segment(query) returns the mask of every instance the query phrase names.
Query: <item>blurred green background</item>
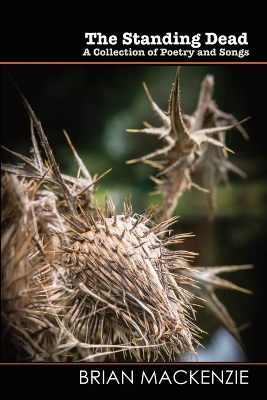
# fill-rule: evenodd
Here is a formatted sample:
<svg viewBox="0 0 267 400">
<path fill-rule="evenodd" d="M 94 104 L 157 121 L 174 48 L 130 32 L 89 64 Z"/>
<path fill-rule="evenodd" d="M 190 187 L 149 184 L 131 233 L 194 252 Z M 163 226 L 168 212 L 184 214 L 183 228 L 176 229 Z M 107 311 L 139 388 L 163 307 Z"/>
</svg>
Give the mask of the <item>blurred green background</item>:
<svg viewBox="0 0 267 400">
<path fill-rule="evenodd" d="M 67 131 L 77 151 L 92 175 L 99 174 L 113 168 L 97 185 L 96 199 L 103 205 L 106 192 L 110 194 L 119 211 L 123 212 L 123 199 L 131 195 L 134 212 L 142 213 L 151 202 L 160 204 L 161 198 L 150 194 L 154 189 L 154 184 L 148 177 L 157 170 L 141 163 L 129 165 L 125 163 L 128 159 L 136 158 L 153 151 L 160 145 L 154 137 L 127 133 L 126 128 L 143 128 L 143 120 L 160 127 L 141 84 L 145 82 L 153 99 L 163 110 L 167 111 L 169 97 L 176 70 L 176 65 L 125 65 L 121 64 L 89 65 L 49 65 L 20 64 L 1 66 L 1 145 L 28 156 L 31 144 L 29 119 L 16 88 L 10 77 L 14 80 L 41 122 L 62 172 L 77 175 L 77 166 L 63 134 L 63 128 Z M 239 120 L 252 116 L 244 125 L 250 139 L 246 141 L 238 130 L 228 131 L 226 145 L 235 152 L 228 158 L 248 175 L 246 180 L 230 172 L 230 187 L 220 184 L 217 191 L 217 211 L 213 223 L 208 220 L 208 206 L 204 194 L 194 189 L 184 194 L 179 202 L 176 212 L 180 217 L 176 228 L 177 232 L 193 232 L 195 236 L 186 240 L 181 248 L 199 253 L 194 265 L 203 266 L 245 264 L 253 264 L 255 269 L 222 276 L 254 292 L 253 296 L 228 291 L 217 292 L 241 330 L 245 357 L 248 361 L 267 362 L 265 340 L 266 294 L 266 227 L 267 173 L 265 141 L 266 137 L 266 113 L 267 65 L 193 65 L 181 66 L 181 103 L 184 113 L 191 114 L 195 110 L 202 80 L 207 73 L 215 76 L 215 91 L 213 96 L 220 110 L 232 114 Z M 200 326 L 210 334 L 204 337 L 204 345 L 208 346 L 213 334 L 218 331 L 220 325 L 206 310 L 197 312 Z M 2 149 L 1 156 L 3 162 L 18 162 L 13 156 Z"/>
</svg>

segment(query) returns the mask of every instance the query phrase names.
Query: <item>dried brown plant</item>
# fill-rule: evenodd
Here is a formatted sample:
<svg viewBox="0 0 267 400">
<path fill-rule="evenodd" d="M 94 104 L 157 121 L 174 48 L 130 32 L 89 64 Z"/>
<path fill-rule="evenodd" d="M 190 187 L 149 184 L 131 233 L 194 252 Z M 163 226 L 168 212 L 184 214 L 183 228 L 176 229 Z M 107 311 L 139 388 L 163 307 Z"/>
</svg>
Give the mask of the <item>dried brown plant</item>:
<svg viewBox="0 0 267 400">
<path fill-rule="evenodd" d="M 153 110 L 163 125 L 159 127 L 154 127 L 145 122 L 145 129 L 128 129 L 127 132 L 142 133 L 157 136 L 163 143 L 162 147 L 149 154 L 126 162 L 130 164 L 140 162 L 148 163 L 161 171 L 155 176 L 150 177 L 156 184 L 156 193 L 160 193 L 163 197 L 164 202 L 157 216 L 157 220 L 164 220 L 173 215 L 177 206 L 179 199 L 185 191 L 194 187 L 207 193 L 212 218 L 216 207 L 215 194 L 215 188 L 220 180 L 228 181 L 227 172 L 232 171 L 243 177 L 247 175 L 227 159 L 227 152 L 233 152 L 225 145 L 225 132 L 237 127 L 246 139 L 248 136 L 241 124 L 248 119 L 238 122 L 234 116 L 219 110 L 212 97 L 215 83 L 213 75 L 207 75 L 203 80 L 196 110 L 191 116 L 182 112 L 180 102 L 180 68 L 178 66 L 169 101 L 169 108 L 167 113 L 160 109 L 153 100 L 145 84 L 144 88 Z M 192 178 L 193 174 L 197 172 L 201 175 L 203 186 L 199 186 Z"/>
<path fill-rule="evenodd" d="M 109 195 L 104 200 L 104 205 L 100 206 L 95 199 L 95 185 L 108 171 L 99 176 L 92 177 L 75 150 L 66 132 L 64 132 L 80 171 L 78 177 L 67 176 L 61 173 L 42 127 L 26 99 L 22 97 L 31 122 L 32 149 L 30 158 L 13 152 L 21 162 L 16 165 L 2 164 L 1 194 L 2 206 L 1 220 L 2 224 L 1 242 L 2 248 L 2 319 L 5 329 L 1 335 L 8 337 L 18 361 L 64 362 L 116 360 L 118 354 L 131 357 L 132 361 L 178 360 L 188 353 L 196 354 L 196 349 L 201 343 L 202 330 L 197 325 L 195 309 L 199 305 L 208 305 L 236 338 L 240 338 L 234 322 L 215 294 L 215 287 L 250 292 L 218 277 L 219 273 L 251 268 L 251 265 L 204 268 L 190 266 L 195 254 L 184 250 L 171 250 L 169 245 L 182 243 L 188 235 L 165 235 L 178 218 L 173 215 L 179 198 L 185 189 L 192 185 L 191 172 L 202 166 L 213 206 L 213 188 L 219 177 L 225 176 L 228 169 L 241 172 L 226 160 L 225 153 L 224 132 L 235 127 L 241 130 L 240 124 L 230 115 L 220 112 L 211 98 L 212 78 L 208 76 L 204 79 L 197 111 L 191 116 L 182 115 L 179 98 L 179 68 L 171 93 L 169 114 L 165 114 L 156 106 L 146 89 L 153 108 L 164 124 L 162 128 L 148 127 L 140 131 L 157 135 L 168 143 L 166 147 L 136 161 L 147 161 L 159 155 L 165 156 L 155 164 L 160 170 L 161 178 L 157 177 L 156 182 L 165 200 L 160 211 L 152 204 L 145 213 L 137 217 L 133 212 L 130 199 L 125 199 L 124 211 L 118 213 Z M 38 142 L 43 146 L 45 157 L 41 154 Z M 225 125 L 225 121 L 230 121 L 231 125 Z"/>
</svg>

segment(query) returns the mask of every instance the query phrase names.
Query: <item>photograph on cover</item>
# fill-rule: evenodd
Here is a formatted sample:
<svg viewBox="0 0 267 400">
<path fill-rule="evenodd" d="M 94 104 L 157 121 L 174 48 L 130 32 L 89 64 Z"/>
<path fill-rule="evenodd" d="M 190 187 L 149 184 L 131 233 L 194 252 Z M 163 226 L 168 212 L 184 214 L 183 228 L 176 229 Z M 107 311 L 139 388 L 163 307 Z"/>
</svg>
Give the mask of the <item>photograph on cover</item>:
<svg viewBox="0 0 267 400">
<path fill-rule="evenodd" d="M 266 164 L 264 142 L 264 109 L 261 95 L 266 89 L 266 65 L 108 65 L 87 64 L 55 65 L 14 64 L 1 66 L 1 290 L 1 362 L 109 362 L 266 362 L 262 328 L 265 270 L 264 257 L 266 242 Z"/>
</svg>

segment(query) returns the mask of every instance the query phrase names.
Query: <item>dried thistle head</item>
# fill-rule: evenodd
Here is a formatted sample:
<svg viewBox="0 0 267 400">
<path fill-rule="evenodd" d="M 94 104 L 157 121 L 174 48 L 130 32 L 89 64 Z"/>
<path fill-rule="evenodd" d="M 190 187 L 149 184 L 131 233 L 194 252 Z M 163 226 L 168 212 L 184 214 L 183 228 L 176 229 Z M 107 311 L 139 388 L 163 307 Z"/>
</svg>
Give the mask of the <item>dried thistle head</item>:
<svg viewBox="0 0 267 400">
<path fill-rule="evenodd" d="M 68 301 L 68 309 L 63 321 L 81 341 L 112 347 L 116 343 L 123 348 L 127 348 L 137 360 L 152 359 L 165 354 L 168 359 L 191 352 L 195 353 L 194 346 L 197 342 L 197 335 L 201 332 L 195 324 L 194 310 L 192 304 L 193 295 L 182 286 L 191 283 L 191 278 L 177 274 L 175 270 L 190 269 L 186 260 L 194 255 L 180 251 L 170 251 L 167 246 L 168 242 L 181 241 L 181 236 L 162 241 L 158 237 L 174 220 L 157 225 L 150 224 L 151 209 L 138 218 L 133 217 L 130 203 L 126 201 L 124 214 L 117 215 L 111 199 L 107 199 L 105 213 L 97 206 L 96 217 L 86 215 L 82 230 L 73 227 L 68 238 L 69 244 L 63 251 L 59 247 L 59 264 L 67 271 L 67 280 L 71 281 L 71 295 Z"/>
<path fill-rule="evenodd" d="M 2 164 L 2 316 L 7 330 L 20 353 L 24 353 L 25 360 L 44 361 L 83 361 L 98 360 L 105 355 L 123 351 L 132 354 L 136 360 L 153 360 L 161 356 L 172 360 L 189 352 L 194 353 L 201 331 L 195 323 L 194 296 L 186 287 L 194 284 L 194 280 L 181 273 L 184 269 L 190 271 L 189 261 L 195 256 L 192 252 L 170 250 L 169 245 L 183 240 L 187 235 L 168 236 L 164 239 L 160 239 L 175 221 L 175 217 L 155 225 L 151 220 L 156 207 L 152 205 L 144 214 L 137 217 L 133 214 L 130 199 L 126 200 L 124 212 L 119 214 L 111 199 L 107 196 L 103 209 L 93 201 L 92 187 L 95 182 L 78 157 L 68 137 L 67 138 L 77 161 L 84 173 L 85 178 L 71 178 L 60 173 L 46 137 L 39 122 L 24 98 L 25 105 L 45 150 L 47 159 L 43 160 L 32 128 L 33 149 L 31 159 L 17 154 L 23 164 L 15 166 Z"/>
<path fill-rule="evenodd" d="M 247 140 L 248 136 L 241 124 L 246 120 L 238 122 L 233 115 L 220 111 L 212 97 L 214 88 L 214 79 L 213 75 L 207 75 L 203 80 L 196 110 L 192 115 L 183 114 L 180 102 L 180 68 L 178 66 L 169 101 L 168 113 L 161 110 L 153 100 L 145 84 L 144 88 L 153 110 L 163 125 L 155 128 L 146 122 L 144 129 L 127 129 L 128 132 L 141 133 L 157 136 L 162 142 L 162 147 L 149 154 L 143 156 L 139 158 L 127 161 L 128 164 L 139 162 L 147 163 L 158 169 L 159 173 L 150 178 L 156 183 L 156 193 L 160 193 L 163 198 L 163 204 L 156 219 L 163 220 L 170 217 L 175 211 L 179 200 L 183 193 L 193 187 L 207 193 L 211 219 L 216 208 L 215 189 L 220 180 L 228 181 L 228 171 L 232 171 L 246 178 L 246 174 L 228 160 L 228 152 L 232 152 L 225 144 L 225 132 L 237 128 Z M 193 177 L 196 173 L 200 174 L 202 182 L 201 186 L 194 181 Z"/>
</svg>

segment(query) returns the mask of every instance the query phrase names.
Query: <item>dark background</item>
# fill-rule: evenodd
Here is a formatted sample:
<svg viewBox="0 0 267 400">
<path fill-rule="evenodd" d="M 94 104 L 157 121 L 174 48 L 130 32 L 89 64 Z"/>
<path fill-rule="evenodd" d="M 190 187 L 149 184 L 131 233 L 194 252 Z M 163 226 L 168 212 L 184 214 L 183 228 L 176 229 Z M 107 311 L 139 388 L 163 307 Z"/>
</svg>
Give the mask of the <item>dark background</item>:
<svg viewBox="0 0 267 400">
<path fill-rule="evenodd" d="M 141 128 L 145 120 L 156 126 L 160 125 L 154 115 L 141 84 L 146 82 L 154 101 L 167 112 L 168 100 L 176 70 L 176 65 L 38 65 L 1 65 L 1 145 L 25 155 L 29 155 L 30 143 L 30 130 L 29 119 L 13 80 L 27 100 L 41 122 L 62 171 L 69 174 L 77 174 L 77 167 L 61 130 L 66 130 L 78 152 L 92 175 L 101 174 L 112 167 L 112 171 L 99 183 L 96 196 L 100 203 L 104 201 L 105 192 L 110 193 L 120 212 L 123 210 L 123 199 L 131 194 L 134 212 L 141 213 L 152 202 L 160 202 L 160 198 L 148 194 L 155 188 L 148 177 L 156 171 L 143 164 L 126 165 L 125 161 L 151 152 L 159 146 L 153 138 L 126 133 L 126 128 Z M 267 362 L 267 355 L 265 343 L 266 294 L 266 201 L 267 197 L 266 136 L 266 115 L 267 65 L 195 65 L 181 66 L 181 97 L 182 109 L 189 114 L 195 110 L 201 83 L 206 74 L 213 74 L 215 78 L 215 92 L 213 96 L 221 110 L 233 114 L 239 120 L 251 116 L 253 117 L 243 125 L 250 137 L 247 142 L 236 129 L 227 133 L 227 145 L 236 153 L 230 156 L 230 160 L 249 175 L 245 180 L 234 174 L 229 175 L 231 187 L 227 189 L 222 183 L 218 189 L 217 198 L 218 207 L 214 222 L 208 222 L 208 208 L 204 194 L 193 190 L 182 197 L 176 211 L 180 217 L 177 229 L 182 232 L 193 232 L 196 236 L 185 241 L 183 248 L 200 253 L 194 265 L 210 266 L 215 265 L 254 264 L 254 270 L 232 274 L 224 277 L 254 291 L 252 296 L 228 291 L 218 293 L 238 326 L 242 326 L 241 334 L 247 360 L 254 362 Z M 204 310 L 199 316 L 200 326 L 210 334 L 204 338 L 204 344 L 208 346 L 213 333 L 217 332 L 221 325 Z M 1 156 L 3 162 L 18 162 L 11 154 L 2 149 Z"/>
</svg>

